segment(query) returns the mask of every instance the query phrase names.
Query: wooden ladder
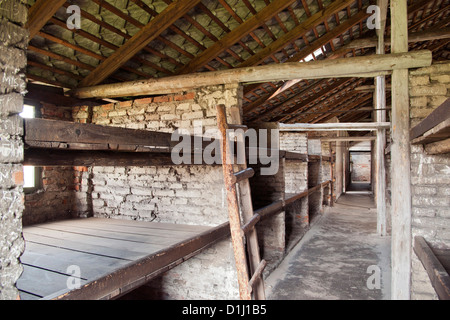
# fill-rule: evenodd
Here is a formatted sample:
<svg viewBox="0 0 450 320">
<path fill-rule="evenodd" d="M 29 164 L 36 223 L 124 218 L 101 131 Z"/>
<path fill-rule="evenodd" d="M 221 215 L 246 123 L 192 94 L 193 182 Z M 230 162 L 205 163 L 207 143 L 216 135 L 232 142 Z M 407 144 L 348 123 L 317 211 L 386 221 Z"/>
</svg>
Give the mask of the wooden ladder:
<svg viewBox="0 0 450 320">
<path fill-rule="evenodd" d="M 247 126 L 228 124 L 226 115 L 225 106 L 219 105 L 217 108 L 217 121 L 219 129 L 221 133 L 221 143 L 222 163 L 224 182 L 227 193 L 227 198 L 230 228 L 238 279 L 240 299 L 245 300 L 251 300 L 252 298 L 256 300 L 265 300 L 265 294 L 262 273 L 267 263 L 260 258 L 258 240 L 255 225 L 259 219 L 259 215 L 254 215 L 251 197 L 250 184 L 248 179 L 254 175 L 254 170 L 247 167 L 246 160 L 241 164 L 236 165 L 239 171 L 235 173 L 233 167 L 234 160 L 231 156 L 230 151 L 231 146 L 227 130 L 232 129 L 246 129 Z M 240 148 L 241 154 L 245 155 L 245 139 L 243 135 L 236 135 L 237 141 L 237 148 Z M 249 278 L 249 269 L 252 276 Z M 247 246 L 247 255 L 245 248 Z"/>
</svg>

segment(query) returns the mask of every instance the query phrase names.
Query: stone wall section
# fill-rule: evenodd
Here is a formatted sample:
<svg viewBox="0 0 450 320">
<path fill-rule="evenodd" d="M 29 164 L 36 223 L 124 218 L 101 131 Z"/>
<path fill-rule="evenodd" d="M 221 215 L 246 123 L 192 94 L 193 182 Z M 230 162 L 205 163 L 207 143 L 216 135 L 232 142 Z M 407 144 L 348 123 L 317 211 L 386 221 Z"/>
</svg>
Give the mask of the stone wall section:
<svg viewBox="0 0 450 320">
<path fill-rule="evenodd" d="M 435 247 L 450 247 L 450 189 L 449 185 L 450 177 L 450 154 L 432 155 L 427 155 L 421 145 L 411 145 L 411 173 L 412 195 L 412 237 L 423 236 L 428 243 Z M 410 89 L 410 107 L 411 129 L 450 97 L 450 62 L 435 63 L 429 67 L 410 71 L 409 81 Z M 432 287 L 428 275 L 414 252 L 412 258 L 412 299 L 438 299 Z"/>
</svg>

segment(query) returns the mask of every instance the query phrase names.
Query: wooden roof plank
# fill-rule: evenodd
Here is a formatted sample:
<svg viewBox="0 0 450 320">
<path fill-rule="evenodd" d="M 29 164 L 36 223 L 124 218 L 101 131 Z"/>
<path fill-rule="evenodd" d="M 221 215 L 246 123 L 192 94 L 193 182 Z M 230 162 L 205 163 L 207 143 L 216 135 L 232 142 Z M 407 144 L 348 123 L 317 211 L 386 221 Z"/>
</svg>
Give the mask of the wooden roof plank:
<svg viewBox="0 0 450 320">
<path fill-rule="evenodd" d="M 183 16 L 200 2 L 200 0 L 195 0 L 187 1 L 177 0 L 171 4 L 131 38 L 122 46 L 111 55 L 108 59 L 103 62 L 80 83 L 80 87 L 96 85 L 100 83 L 141 50 L 150 42 L 155 39 L 165 30 L 177 20 Z"/>
</svg>

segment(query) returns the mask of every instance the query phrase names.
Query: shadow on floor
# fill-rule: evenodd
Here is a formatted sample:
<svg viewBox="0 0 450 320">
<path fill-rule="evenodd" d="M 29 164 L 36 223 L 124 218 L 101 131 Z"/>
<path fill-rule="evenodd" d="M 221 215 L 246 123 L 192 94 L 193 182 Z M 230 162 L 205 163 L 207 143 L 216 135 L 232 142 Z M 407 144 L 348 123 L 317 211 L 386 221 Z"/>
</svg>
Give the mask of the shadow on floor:
<svg viewBox="0 0 450 320">
<path fill-rule="evenodd" d="M 376 212 L 372 196 L 368 194 L 345 194 L 339 198 L 334 207 L 327 209 L 280 265 L 266 280 L 267 299 L 276 300 L 381 300 L 390 298 L 390 237 L 381 237 L 376 234 Z M 378 287 L 377 279 L 381 280 Z"/>
</svg>

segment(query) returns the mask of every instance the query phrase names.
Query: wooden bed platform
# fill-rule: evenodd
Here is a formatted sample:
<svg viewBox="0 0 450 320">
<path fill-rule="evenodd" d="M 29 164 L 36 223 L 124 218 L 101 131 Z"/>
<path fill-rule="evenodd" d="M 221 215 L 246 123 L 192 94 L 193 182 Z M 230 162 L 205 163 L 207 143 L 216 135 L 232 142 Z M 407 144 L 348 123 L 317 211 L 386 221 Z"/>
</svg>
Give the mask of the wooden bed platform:
<svg viewBox="0 0 450 320">
<path fill-rule="evenodd" d="M 229 235 L 229 227 L 227 223 L 212 227 L 98 218 L 87 218 L 61 221 L 25 227 L 23 231 L 26 247 L 21 259 L 25 271 L 16 283 L 22 299 L 110 299 L 115 298 L 139 286 L 200 252 L 219 240 Z M 80 284 L 79 288 L 73 288 L 75 284 Z"/>
</svg>

